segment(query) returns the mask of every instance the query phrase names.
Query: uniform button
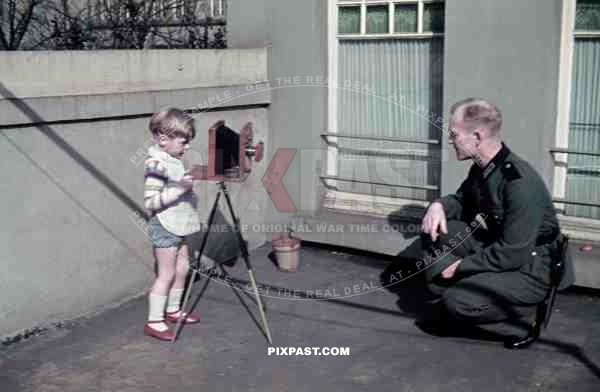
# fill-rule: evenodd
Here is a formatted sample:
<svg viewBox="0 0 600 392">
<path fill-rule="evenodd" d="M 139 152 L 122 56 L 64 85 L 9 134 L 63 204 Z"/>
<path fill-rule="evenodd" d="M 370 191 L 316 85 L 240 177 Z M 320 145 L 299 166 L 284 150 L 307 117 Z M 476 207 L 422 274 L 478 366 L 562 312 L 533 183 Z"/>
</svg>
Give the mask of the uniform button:
<svg viewBox="0 0 600 392">
<path fill-rule="evenodd" d="M 510 162 L 509 164 L 508 162 L 505 166 L 506 168 L 510 168 L 511 166 Z"/>
<path fill-rule="evenodd" d="M 537 252 L 533 251 L 532 254 L 532 256 L 536 256 L 537 254 Z"/>
<path fill-rule="evenodd" d="M 498 215 L 494 215 L 494 219 L 498 219 L 500 217 Z"/>
</svg>

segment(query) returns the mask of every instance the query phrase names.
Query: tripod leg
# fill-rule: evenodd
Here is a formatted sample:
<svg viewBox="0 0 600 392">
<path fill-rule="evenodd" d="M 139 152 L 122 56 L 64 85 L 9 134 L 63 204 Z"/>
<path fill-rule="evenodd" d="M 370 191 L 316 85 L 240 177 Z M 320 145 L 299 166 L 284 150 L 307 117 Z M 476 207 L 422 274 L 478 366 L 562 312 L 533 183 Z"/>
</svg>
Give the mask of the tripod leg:
<svg viewBox="0 0 600 392">
<path fill-rule="evenodd" d="M 207 231 L 202 240 L 202 241 L 198 256 L 196 259 L 196 268 L 193 269 L 192 274 L 189 281 L 186 292 L 183 302 L 181 306 L 181 314 L 183 316 L 178 319 L 174 335 L 171 342 L 174 343 L 177 338 L 183 323 L 186 314 L 185 309 L 190 296 L 191 291 L 197 272 L 203 252 L 207 242 L 208 236 L 211 230 L 215 215 L 218 205 L 220 198 L 221 194 L 220 192 L 216 194 L 216 198 L 210 213 L 208 221 L 208 227 Z"/>
<path fill-rule="evenodd" d="M 242 256 L 245 262 L 252 285 L 265 331 L 269 343 L 272 344 L 272 340 L 270 330 L 264 309 L 264 306 L 258 290 L 256 282 L 249 258 L 249 254 L 246 243 L 241 233 L 239 220 L 237 219 L 226 187 L 224 183 L 220 183 L 221 190 L 224 194 L 234 226 L 234 231 L 236 232 Z"/>
<path fill-rule="evenodd" d="M 272 344 L 272 339 L 268 322 L 264 310 L 262 301 L 260 296 L 258 292 L 257 286 L 252 269 L 248 269 L 248 273 L 253 286 L 253 287 L 259 310 L 263 323 L 267 337 L 269 343 Z"/>
</svg>

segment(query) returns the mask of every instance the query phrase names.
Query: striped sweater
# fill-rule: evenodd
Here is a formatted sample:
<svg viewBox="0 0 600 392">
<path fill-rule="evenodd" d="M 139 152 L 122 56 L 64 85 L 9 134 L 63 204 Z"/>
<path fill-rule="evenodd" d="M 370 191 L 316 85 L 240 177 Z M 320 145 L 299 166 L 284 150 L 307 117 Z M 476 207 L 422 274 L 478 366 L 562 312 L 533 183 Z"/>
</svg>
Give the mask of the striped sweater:
<svg viewBox="0 0 600 392">
<path fill-rule="evenodd" d="M 186 191 L 176 186 L 185 174 L 185 167 L 181 161 L 160 150 L 157 146 L 153 146 L 149 148 L 145 166 L 145 179 L 144 202 L 146 208 L 152 216 L 156 215 L 165 229 L 174 234 L 180 236 L 189 235 L 200 230 L 200 221 L 197 211 L 197 198 L 192 189 Z"/>
</svg>

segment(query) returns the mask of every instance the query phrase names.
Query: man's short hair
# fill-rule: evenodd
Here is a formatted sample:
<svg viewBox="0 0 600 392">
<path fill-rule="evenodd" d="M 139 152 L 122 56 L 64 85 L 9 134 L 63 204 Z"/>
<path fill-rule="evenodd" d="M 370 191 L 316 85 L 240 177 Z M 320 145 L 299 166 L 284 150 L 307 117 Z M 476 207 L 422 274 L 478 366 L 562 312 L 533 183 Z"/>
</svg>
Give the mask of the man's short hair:
<svg viewBox="0 0 600 392">
<path fill-rule="evenodd" d="M 193 139 L 195 136 L 194 119 L 186 116 L 182 110 L 175 108 L 169 108 L 155 113 L 150 120 L 149 127 L 150 132 L 155 136 L 162 135 L 167 135 L 165 136 L 174 135 L 182 131 L 190 131 L 190 139 Z"/>
<path fill-rule="evenodd" d="M 453 104 L 450 109 L 451 116 L 457 116 L 456 119 L 462 122 L 468 130 L 473 130 L 482 126 L 490 130 L 493 134 L 497 134 L 500 130 L 502 126 L 502 114 L 496 105 L 487 100 L 480 98 L 467 98 Z"/>
</svg>

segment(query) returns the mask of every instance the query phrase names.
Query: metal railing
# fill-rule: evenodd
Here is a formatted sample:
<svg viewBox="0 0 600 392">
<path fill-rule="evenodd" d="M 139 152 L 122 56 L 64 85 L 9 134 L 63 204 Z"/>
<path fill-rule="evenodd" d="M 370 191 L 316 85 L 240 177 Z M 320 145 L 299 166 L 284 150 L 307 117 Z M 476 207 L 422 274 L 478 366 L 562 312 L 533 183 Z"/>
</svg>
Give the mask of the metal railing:
<svg viewBox="0 0 600 392">
<path fill-rule="evenodd" d="M 333 180 L 345 182 L 351 182 L 382 186 L 396 187 L 412 189 L 417 189 L 431 191 L 439 191 L 439 187 L 435 185 L 417 184 L 393 184 L 365 179 L 336 176 L 324 175 L 318 176 L 323 180 Z"/>
<path fill-rule="evenodd" d="M 576 150 L 566 148 L 554 147 L 549 150 L 551 154 L 559 154 L 557 153 L 568 154 L 579 155 L 600 157 L 600 152 L 595 152 Z M 590 207 L 600 207 L 600 202 L 595 202 L 575 200 L 562 198 L 553 198 L 553 202 L 562 204 L 575 205 Z"/>
<path fill-rule="evenodd" d="M 326 140 L 331 137 L 340 138 L 345 138 L 361 140 L 368 140 L 401 143 L 423 144 L 431 146 L 439 146 L 441 141 L 434 139 L 426 139 L 403 137 L 365 136 L 367 135 L 355 135 L 332 132 L 326 132 L 319 135 Z M 366 179 L 327 175 L 320 175 L 319 178 L 323 181 L 331 180 L 332 181 L 350 182 L 381 186 L 386 186 L 396 188 L 400 188 L 415 189 L 429 191 L 439 191 L 440 187 L 436 185 L 422 184 L 398 184 L 388 183 Z M 364 151 L 363 154 L 368 155 L 377 155 Z"/>
<path fill-rule="evenodd" d="M 564 148 L 555 147 L 548 150 L 552 153 L 558 153 L 571 154 L 578 155 L 595 156 L 600 157 L 600 152 L 591 152 L 585 151 L 575 150 Z"/>
<path fill-rule="evenodd" d="M 322 133 L 319 135 L 324 138 L 332 137 L 343 138 L 348 138 L 360 140 L 365 140 L 384 141 L 404 143 L 424 144 L 431 145 L 439 145 L 441 141 L 434 139 L 427 139 L 409 138 L 395 137 L 373 136 L 354 135 L 341 133 L 328 132 Z"/>
</svg>

